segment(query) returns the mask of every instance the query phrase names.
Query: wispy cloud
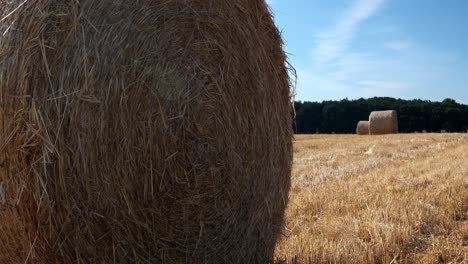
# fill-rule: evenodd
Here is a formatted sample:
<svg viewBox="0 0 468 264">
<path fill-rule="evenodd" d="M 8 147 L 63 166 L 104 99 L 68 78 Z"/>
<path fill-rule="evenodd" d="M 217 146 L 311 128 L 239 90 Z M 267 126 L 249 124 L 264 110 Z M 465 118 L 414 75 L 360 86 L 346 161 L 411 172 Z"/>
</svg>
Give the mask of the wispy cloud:
<svg viewBox="0 0 468 264">
<path fill-rule="evenodd" d="M 337 3 L 330 4 L 333 8 L 326 9 L 321 16 L 312 18 L 304 17 L 303 20 L 312 21 L 310 26 L 290 29 L 288 47 L 299 51 L 289 51 L 296 56 L 290 57 L 298 75 L 296 91 L 298 100 L 323 100 L 380 96 L 388 96 L 400 98 L 418 98 L 438 100 L 448 97 L 460 98 L 460 90 L 466 91 L 466 73 L 468 64 L 458 52 L 420 39 L 421 35 L 411 24 L 402 24 L 395 12 L 398 7 L 393 0 L 350 0 L 348 5 L 332 16 L 329 12 L 335 12 Z M 299 21 L 303 23 L 302 19 L 292 19 L 292 23 Z M 310 34 L 300 34 L 310 29 Z M 464 92 L 465 103 L 468 94 Z M 323 21 L 328 18 L 332 20 Z"/>
<path fill-rule="evenodd" d="M 316 37 L 317 44 L 312 57 L 321 63 L 326 63 L 333 60 L 345 52 L 361 24 L 374 15 L 383 7 L 385 0 L 356 0 L 349 8 L 344 11 L 342 15 L 338 17 L 334 25 L 319 33 Z"/>
<path fill-rule="evenodd" d="M 399 98 L 416 98 L 435 99 L 428 96 L 427 90 L 447 86 L 445 80 L 454 73 L 454 68 L 459 68 L 457 76 L 464 76 L 461 72 L 465 69 L 457 60 L 452 53 L 422 48 L 414 44 L 410 49 L 401 51 L 398 55 L 393 56 L 389 55 L 385 56 L 376 51 L 358 52 L 347 52 L 336 59 L 333 63 L 323 64 L 314 64 L 304 68 L 298 69 L 298 100 L 325 100 L 330 99 L 388 96 Z M 437 90 L 431 96 L 451 97 L 447 90 Z"/>
<path fill-rule="evenodd" d="M 394 41 L 388 42 L 384 44 L 385 48 L 395 51 L 403 51 L 408 49 L 411 48 L 412 44 L 410 41 L 406 40 L 397 40 L 399 41 Z"/>
<path fill-rule="evenodd" d="M 411 89 L 411 85 L 406 81 L 403 82 L 395 80 L 383 80 L 385 81 L 377 80 L 363 80 L 365 81 L 360 81 L 355 85 L 356 89 L 359 93 L 360 97 L 386 96 L 393 96 L 398 97 L 403 95 Z"/>
<path fill-rule="evenodd" d="M 301 94 L 315 94 L 316 99 L 324 99 L 328 97 L 357 97 L 384 96 L 394 96 L 403 94 L 412 88 L 407 78 L 400 76 L 396 79 L 387 73 L 394 72 L 394 68 L 401 69 L 405 68 L 400 61 L 395 59 L 383 58 L 369 51 L 360 51 L 350 50 L 350 45 L 357 36 L 363 23 L 375 15 L 384 7 L 386 0 L 356 0 L 337 17 L 333 25 L 323 29 L 315 36 L 316 44 L 312 51 L 312 63 L 308 68 L 299 70 L 299 84 L 298 89 Z M 410 47 L 411 43 L 407 41 L 396 41 L 384 43 L 385 48 L 402 51 Z M 391 30 L 383 28 L 379 35 L 386 34 Z M 391 27 L 392 32 L 397 29 Z M 305 91 L 306 89 L 313 92 Z"/>
</svg>

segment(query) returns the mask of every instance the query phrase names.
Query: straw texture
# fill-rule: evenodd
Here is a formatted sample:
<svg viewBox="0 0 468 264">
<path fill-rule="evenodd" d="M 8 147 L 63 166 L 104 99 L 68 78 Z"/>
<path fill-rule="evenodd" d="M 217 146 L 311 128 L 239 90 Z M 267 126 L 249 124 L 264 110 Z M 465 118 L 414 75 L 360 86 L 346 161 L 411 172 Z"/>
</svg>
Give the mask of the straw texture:
<svg viewBox="0 0 468 264">
<path fill-rule="evenodd" d="M 398 133 L 398 121 L 397 112 L 393 110 L 389 110 L 387 111 L 375 111 L 370 114 L 369 119 L 369 130 L 371 135 L 392 134 Z"/>
<path fill-rule="evenodd" d="M 359 121 L 357 125 L 356 132 L 359 135 L 369 135 L 369 121 Z"/>
<path fill-rule="evenodd" d="M 0 180 L 5 188 L 7 202 L 0 212 L 0 263 L 265 263 L 273 254 L 274 246 L 283 224 L 283 216 L 288 197 L 292 156 L 291 105 L 290 85 L 281 38 L 264 0 L 209 1 L 151 0 L 61 0 L 7 1 L 0 1 L 2 36 L 0 40 L 1 165 Z"/>
</svg>

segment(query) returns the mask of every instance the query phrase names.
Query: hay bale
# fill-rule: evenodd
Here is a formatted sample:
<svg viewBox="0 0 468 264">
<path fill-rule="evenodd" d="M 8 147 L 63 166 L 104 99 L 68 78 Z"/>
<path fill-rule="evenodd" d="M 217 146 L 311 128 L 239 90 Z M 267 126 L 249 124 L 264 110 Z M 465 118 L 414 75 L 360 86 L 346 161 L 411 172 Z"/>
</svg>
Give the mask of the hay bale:
<svg viewBox="0 0 468 264">
<path fill-rule="evenodd" d="M 0 138 L 4 153 L 0 182 L 5 182 L 11 206 L 0 215 L 0 263 L 22 263 L 27 259 L 33 263 L 242 263 L 263 263 L 273 255 L 275 242 L 281 230 L 288 195 L 292 157 L 291 101 L 290 85 L 280 35 L 264 0 L 213 1 L 141 0 L 97 1 L 93 0 L 43 0 L 39 1 L 1 1 L 0 11 L 6 18 L 2 20 L 0 80 L 1 124 Z"/>
<path fill-rule="evenodd" d="M 370 113 L 369 120 L 369 131 L 371 135 L 391 134 L 398 133 L 398 121 L 397 112 L 393 110 L 389 110 L 387 111 L 375 111 Z"/>
<path fill-rule="evenodd" d="M 6 197 L 6 193 L 5 189 L 2 182 L 1 184 L 0 182 L 0 210 L 4 208 L 7 204 Z"/>
<path fill-rule="evenodd" d="M 359 121 L 357 125 L 356 133 L 359 135 L 369 135 L 369 121 Z"/>
</svg>

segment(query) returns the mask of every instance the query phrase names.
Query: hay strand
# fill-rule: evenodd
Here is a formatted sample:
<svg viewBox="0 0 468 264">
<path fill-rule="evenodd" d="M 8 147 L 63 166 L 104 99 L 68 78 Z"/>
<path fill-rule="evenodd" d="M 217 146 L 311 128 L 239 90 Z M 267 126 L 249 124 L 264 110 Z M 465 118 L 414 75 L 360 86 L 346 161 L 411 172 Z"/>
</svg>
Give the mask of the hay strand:
<svg viewBox="0 0 468 264">
<path fill-rule="evenodd" d="M 140 0 L 99 1 L 91 0 L 41 0 L 37 1 L 0 1 L 1 29 L 4 36 L 0 40 L 0 81 L 2 165 L 0 179 L 6 190 L 8 207 L 0 212 L 0 263 L 7 263 L 208 263 L 263 263 L 272 257 L 275 243 L 283 224 L 283 216 L 288 198 L 292 155 L 291 92 L 281 38 L 264 0 L 212 1 Z"/>
</svg>

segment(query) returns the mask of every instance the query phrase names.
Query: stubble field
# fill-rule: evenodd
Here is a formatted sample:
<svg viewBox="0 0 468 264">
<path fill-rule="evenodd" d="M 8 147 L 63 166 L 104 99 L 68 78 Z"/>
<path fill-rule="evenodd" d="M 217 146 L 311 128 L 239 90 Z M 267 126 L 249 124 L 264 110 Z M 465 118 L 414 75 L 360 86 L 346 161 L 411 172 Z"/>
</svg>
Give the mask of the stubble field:
<svg viewBox="0 0 468 264">
<path fill-rule="evenodd" d="M 296 136 L 292 184 L 289 204 L 286 215 L 286 229 L 276 249 L 276 257 L 292 262 L 301 263 L 468 263 L 468 134 L 402 134 L 381 136 L 333 135 L 316 135 Z"/>
</svg>

